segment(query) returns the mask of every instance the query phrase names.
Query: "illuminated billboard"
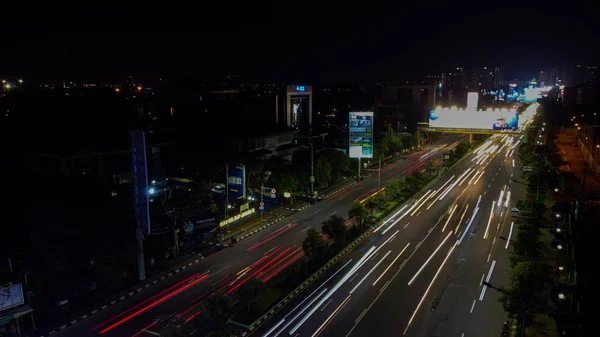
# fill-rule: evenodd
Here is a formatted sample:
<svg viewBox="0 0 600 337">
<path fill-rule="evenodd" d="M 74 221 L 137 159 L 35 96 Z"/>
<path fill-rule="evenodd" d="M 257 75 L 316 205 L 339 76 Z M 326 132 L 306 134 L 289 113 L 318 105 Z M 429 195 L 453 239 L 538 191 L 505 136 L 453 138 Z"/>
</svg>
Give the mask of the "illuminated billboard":
<svg viewBox="0 0 600 337">
<path fill-rule="evenodd" d="M 244 199 L 246 196 L 246 191 L 245 184 L 246 180 L 245 171 L 245 166 L 240 164 L 241 165 L 229 166 L 228 189 L 229 189 L 228 194 L 229 199 Z"/>
<path fill-rule="evenodd" d="M 452 108 L 453 109 L 443 108 L 438 108 L 430 111 L 429 127 L 434 128 L 465 129 L 509 130 L 516 130 L 518 127 L 518 114 L 515 109 L 501 109 L 473 110 L 469 109 L 467 110 Z"/>
<path fill-rule="evenodd" d="M 22 286 L 19 282 L 19 284 L 9 286 L 4 288 L 0 288 L 0 311 L 1 311 L 18 306 L 24 304 L 24 299 Z"/>
<path fill-rule="evenodd" d="M 350 158 L 373 158 L 373 112 L 350 112 L 349 117 L 349 154 Z"/>
<path fill-rule="evenodd" d="M 473 109 L 473 110 L 477 109 L 478 103 L 479 93 L 477 92 L 469 92 L 467 96 L 467 109 Z"/>
</svg>

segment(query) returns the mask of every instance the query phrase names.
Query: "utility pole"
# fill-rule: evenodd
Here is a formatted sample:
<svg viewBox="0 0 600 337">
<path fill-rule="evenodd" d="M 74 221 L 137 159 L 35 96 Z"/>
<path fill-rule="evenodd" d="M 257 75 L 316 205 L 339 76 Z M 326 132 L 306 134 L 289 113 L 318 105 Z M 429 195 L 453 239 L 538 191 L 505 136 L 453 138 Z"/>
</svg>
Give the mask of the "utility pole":
<svg viewBox="0 0 600 337">
<path fill-rule="evenodd" d="M 177 223 L 176 218 L 176 210 L 174 205 L 173 208 L 173 229 L 174 249 L 174 253 L 175 257 L 179 256 L 179 247 L 178 236 L 176 226 Z"/>
<path fill-rule="evenodd" d="M 378 192 L 381 188 L 381 163 L 382 159 L 381 161 L 381 156 L 379 156 L 379 162 L 378 179 Z"/>
<path fill-rule="evenodd" d="M 361 159 L 359 156 L 358 161 L 358 171 L 357 182 L 360 182 L 361 172 Z"/>
<path fill-rule="evenodd" d="M 312 127 L 310 130 L 310 141 L 311 161 L 311 169 L 310 182 L 311 186 L 310 193 L 311 203 L 314 196 L 314 180 L 315 182 L 314 173 L 314 151 L 313 140 Z"/>
<path fill-rule="evenodd" d="M 264 185 L 264 181 L 262 184 L 261 182 L 260 200 L 259 208 L 260 208 L 261 222 L 262 224 L 263 218 L 263 212 L 264 208 L 263 197 Z"/>
</svg>

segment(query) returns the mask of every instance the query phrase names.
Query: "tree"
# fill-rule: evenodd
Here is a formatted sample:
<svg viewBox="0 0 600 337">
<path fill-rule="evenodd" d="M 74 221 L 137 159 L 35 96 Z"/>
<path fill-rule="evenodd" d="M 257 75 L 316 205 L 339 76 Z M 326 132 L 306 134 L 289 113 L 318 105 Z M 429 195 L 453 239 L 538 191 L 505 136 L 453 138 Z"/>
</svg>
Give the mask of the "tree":
<svg viewBox="0 0 600 337">
<path fill-rule="evenodd" d="M 359 202 L 354 202 L 348 212 L 348 217 L 356 219 L 360 226 L 364 229 L 364 222 L 369 213 L 369 212 L 364 205 Z"/>
<path fill-rule="evenodd" d="M 344 245 L 347 243 L 348 235 L 348 229 L 345 224 L 345 220 L 342 216 L 332 215 L 326 220 L 322 224 L 322 232 L 327 235 L 337 243 L 337 244 Z"/>
<path fill-rule="evenodd" d="M 365 208 L 369 209 L 370 215 L 373 215 L 375 208 L 380 204 L 382 200 L 377 196 L 375 196 L 368 198 L 365 202 Z"/>
<path fill-rule="evenodd" d="M 318 256 L 323 250 L 325 246 L 322 236 L 319 232 L 312 228 L 307 231 L 307 237 L 303 240 L 302 247 L 305 255 L 311 258 Z"/>
<path fill-rule="evenodd" d="M 425 164 L 425 168 L 428 173 L 429 177 L 433 173 L 435 169 L 434 168 L 434 164 L 432 160 L 428 160 Z"/>
<path fill-rule="evenodd" d="M 240 300 L 243 304 L 250 305 L 250 302 L 256 297 L 264 293 L 267 288 L 263 282 L 253 277 L 245 282 L 239 289 L 238 294 L 240 296 Z"/>
<path fill-rule="evenodd" d="M 348 155 L 340 151 L 332 149 L 329 149 L 319 153 L 319 157 L 325 158 L 329 163 L 331 167 L 332 178 L 338 178 L 347 172 L 350 166 L 350 159 Z"/>
<path fill-rule="evenodd" d="M 387 191 L 390 197 L 397 200 L 406 196 L 405 191 L 405 187 L 406 187 L 405 183 L 403 179 L 398 179 L 388 182 L 387 187 Z"/>
<path fill-rule="evenodd" d="M 332 181 L 332 167 L 330 163 L 327 158 L 321 157 L 316 157 L 314 165 L 314 172 L 315 182 L 316 186 L 328 186 Z"/>
<path fill-rule="evenodd" d="M 231 299 L 227 296 L 225 296 L 219 293 L 216 293 L 204 302 L 204 308 L 202 312 L 205 321 L 209 323 L 210 329 L 215 332 L 227 330 L 227 322 L 233 313 L 231 306 Z"/>
<path fill-rule="evenodd" d="M 419 191 L 423 182 L 423 174 L 419 171 L 415 171 L 410 175 L 406 177 L 405 178 L 405 192 L 410 195 L 411 195 Z"/>
</svg>

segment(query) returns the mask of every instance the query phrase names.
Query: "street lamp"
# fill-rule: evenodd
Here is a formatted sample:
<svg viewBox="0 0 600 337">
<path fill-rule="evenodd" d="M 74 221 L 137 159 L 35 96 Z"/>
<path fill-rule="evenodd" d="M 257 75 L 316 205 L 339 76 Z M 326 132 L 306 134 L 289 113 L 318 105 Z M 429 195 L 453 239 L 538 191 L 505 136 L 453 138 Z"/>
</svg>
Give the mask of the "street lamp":
<svg viewBox="0 0 600 337">
<path fill-rule="evenodd" d="M 564 300 L 566 297 L 567 296 L 563 293 L 559 293 L 558 296 L 558 297 L 560 300 Z"/>
<path fill-rule="evenodd" d="M 560 192 L 559 191 L 559 188 L 555 188 L 554 191 L 556 193 Z"/>
<path fill-rule="evenodd" d="M 560 219 L 561 216 L 560 213 L 556 213 L 555 215 L 556 219 Z"/>
<path fill-rule="evenodd" d="M 562 231 L 562 229 L 560 228 L 556 228 L 556 232 L 559 233 L 563 232 Z"/>
<path fill-rule="evenodd" d="M 563 266 L 559 266 L 558 268 L 561 272 L 562 270 L 563 272 L 564 268 Z"/>
<path fill-rule="evenodd" d="M 560 244 L 558 244 L 557 247 L 558 250 L 562 250 L 563 248 L 564 247 Z"/>
</svg>

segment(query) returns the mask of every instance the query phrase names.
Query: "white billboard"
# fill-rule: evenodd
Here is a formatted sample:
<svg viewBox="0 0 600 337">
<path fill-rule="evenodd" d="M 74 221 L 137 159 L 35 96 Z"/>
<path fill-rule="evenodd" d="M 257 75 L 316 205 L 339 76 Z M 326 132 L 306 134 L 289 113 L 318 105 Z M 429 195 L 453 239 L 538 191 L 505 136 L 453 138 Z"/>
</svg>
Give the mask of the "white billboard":
<svg viewBox="0 0 600 337">
<path fill-rule="evenodd" d="M 467 96 L 467 110 L 476 110 L 478 106 L 478 102 L 479 94 L 478 92 L 469 92 Z"/>
<path fill-rule="evenodd" d="M 438 108 L 430 111 L 429 122 L 429 128 L 465 129 L 507 130 L 516 130 L 518 127 L 518 114 L 515 109 L 492 109 L 482 110 L 468 109 L 466 110 L 454 108 Z"/>
<path fill-rule="evenodd" d="M 350 158 L 373 158 L 373 112 L 350 112 L 349 117 L 349 154 Z"/>
<path fill-rule="evenodd" d="M 18 284 L 3 288 L 0 288 L 0 311 L 2 311 L 14 307 L 24 304 L 24 301 L 22 285 L 20 283 Z"/>
</svg>

